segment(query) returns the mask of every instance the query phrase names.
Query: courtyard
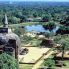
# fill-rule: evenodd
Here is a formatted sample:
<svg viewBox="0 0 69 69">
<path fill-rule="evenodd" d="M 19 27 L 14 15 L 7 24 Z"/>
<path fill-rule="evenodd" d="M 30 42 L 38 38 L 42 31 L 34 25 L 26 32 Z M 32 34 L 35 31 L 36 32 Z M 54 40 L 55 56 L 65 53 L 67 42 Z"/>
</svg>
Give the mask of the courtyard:
<svg viewBox="0 0 69 69">
<path fill-rule="evenodd" d="M 19 62 L 25 64 L 34 64 L 38 62 L 44 55 L 45 54 L 47 54 L 50 49 L 51 48 L 46 48 L 34 47 L 22 47 L 23 49 L 26 48 L 29 50 L 27 54 L 23 55 L 19 55 Z"/>
</svg>

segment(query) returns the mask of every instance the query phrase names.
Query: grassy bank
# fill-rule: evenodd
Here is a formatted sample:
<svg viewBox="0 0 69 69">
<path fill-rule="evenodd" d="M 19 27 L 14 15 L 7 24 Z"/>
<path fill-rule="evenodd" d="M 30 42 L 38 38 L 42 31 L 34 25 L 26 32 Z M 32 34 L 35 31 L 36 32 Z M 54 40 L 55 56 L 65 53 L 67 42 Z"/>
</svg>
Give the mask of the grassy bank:
<svg viewBox="0 0 69 69">
<path fill-rule="evenodd" d="M 30 25 L 39 24 L 39 22 L 22 22 L 24 23 L 14 24 L 10 24 L 9 27 L 13 27 L 20 26 L 25 26 Z"/>
<path fill-rule="evenodd" d="M 32 69 L 33 65 L 31 64 L 19 64 L 19 69 Z"/>
</svg>

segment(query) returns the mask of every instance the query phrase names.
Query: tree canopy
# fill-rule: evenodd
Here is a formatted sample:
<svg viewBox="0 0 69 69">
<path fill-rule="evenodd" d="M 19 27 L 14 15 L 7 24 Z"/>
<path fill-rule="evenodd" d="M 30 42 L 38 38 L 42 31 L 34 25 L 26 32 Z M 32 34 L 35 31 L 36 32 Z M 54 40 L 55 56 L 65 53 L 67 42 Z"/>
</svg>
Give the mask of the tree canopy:
<svg viewBox="0 0 69 69">
<path fill-rule="evenodd" d="M 15 59 L 11 56 L 5 53 L 4 53 L 0 55 L 0 69 L 18 69 L 18 63 L 16 59 Z"/>
</svg>

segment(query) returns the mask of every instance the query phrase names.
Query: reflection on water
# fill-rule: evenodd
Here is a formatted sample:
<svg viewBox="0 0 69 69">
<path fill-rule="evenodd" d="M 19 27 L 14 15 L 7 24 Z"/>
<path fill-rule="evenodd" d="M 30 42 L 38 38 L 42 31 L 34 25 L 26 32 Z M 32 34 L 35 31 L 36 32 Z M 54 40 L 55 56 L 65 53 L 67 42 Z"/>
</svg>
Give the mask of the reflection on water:
<svg viewBox="0 0 69 69">
<path fill-rule="evenodd" d="M 26 31 L 30 32 L 34 31 L 39 32 L 46 32 L 50 33 L 51 32 L 56 33 L 56 32 L 59 28 L 57 25 L 55 29 L 54 27 L 54 29 L 50 31 L 49 29 L 43 29 L 45 28 L 41 25 L 32 25 L 30 26 L 25 26 Z"/>
</svg>

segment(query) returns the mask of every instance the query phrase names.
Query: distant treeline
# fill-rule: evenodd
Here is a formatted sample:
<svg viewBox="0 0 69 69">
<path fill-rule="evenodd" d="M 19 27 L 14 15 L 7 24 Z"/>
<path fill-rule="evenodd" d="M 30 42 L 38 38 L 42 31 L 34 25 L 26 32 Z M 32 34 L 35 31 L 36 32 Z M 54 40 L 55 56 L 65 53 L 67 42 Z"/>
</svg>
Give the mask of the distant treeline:
<svg viewBox="0 0 69 69">
<path fill-rule="evenodd" d="M 6 13 L 8 17 L 8 20 L 10 24 L 15 24 L 24 22 L 28 21 L 32 21 L 36 22 L 39 21 L 43 22 L 54 21 L 60 22 L 60 21 L 65 19 L 65 18 L 69 16 L 69 3 L 65 2 L 59 3 L 61 2 L 57 3 L 59 2 L 0 2 L 0 23 L 1 25 L 4 21 L 4 14 Z"/>
</svg>

